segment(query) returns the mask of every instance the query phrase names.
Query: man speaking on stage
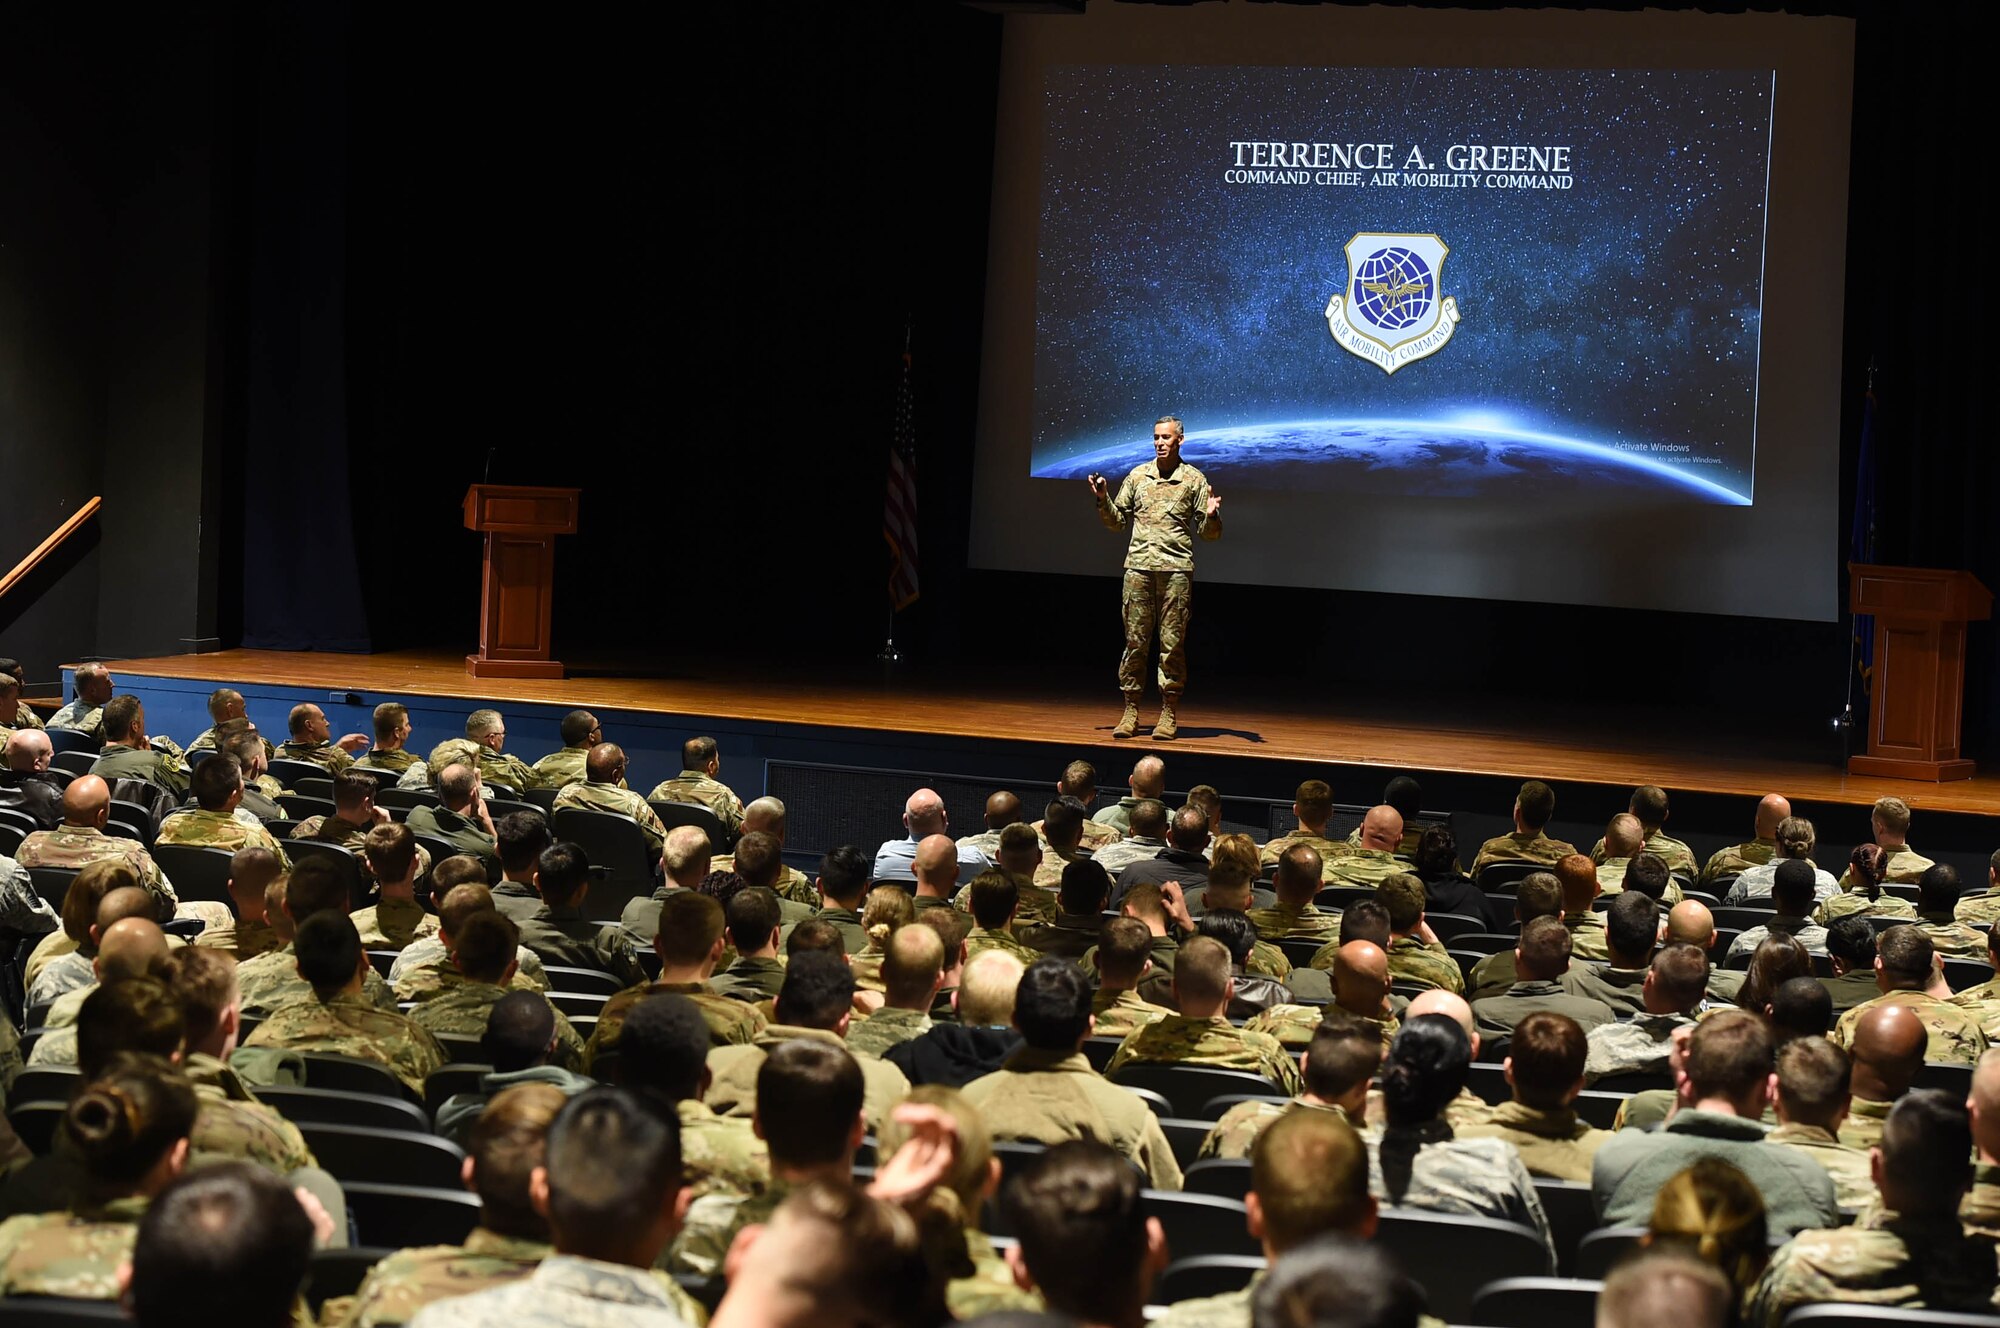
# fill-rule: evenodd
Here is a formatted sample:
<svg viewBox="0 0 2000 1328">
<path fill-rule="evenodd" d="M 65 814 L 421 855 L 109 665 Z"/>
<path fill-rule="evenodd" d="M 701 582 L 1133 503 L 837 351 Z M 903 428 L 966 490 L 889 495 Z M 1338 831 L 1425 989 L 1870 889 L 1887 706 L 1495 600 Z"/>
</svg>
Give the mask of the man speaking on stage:
<svg viewBox="0 0 2000 1328">
<path fill-rule="evenodd" d="M 1160 651 L 1159 682 L 1163 705 L 1152 735 L 1159 740 L 1172 740 L 1177 734 L 1176 710 L 1186 681 L 1184 640 L 1190 612 L 1194 537 L 1213 541 L 1221 536 L 1220 502 L 1199 470 L 1179 457 L 1185 431 L 1179 418 L 1164 415 L 1153 428 L 1154 459 L 1129 471 L 1113 497 L 1107 478 L 1096 473 L 1087 477 L 1102 522 L 1113 531 L 1131 527 L 1123 581 L 1124 649 L 1117 674 L 1126 705 L 1112 737 L 1127 738 L 1135 735 L 1146 660 L 1157 622 Z"/>
</svg>

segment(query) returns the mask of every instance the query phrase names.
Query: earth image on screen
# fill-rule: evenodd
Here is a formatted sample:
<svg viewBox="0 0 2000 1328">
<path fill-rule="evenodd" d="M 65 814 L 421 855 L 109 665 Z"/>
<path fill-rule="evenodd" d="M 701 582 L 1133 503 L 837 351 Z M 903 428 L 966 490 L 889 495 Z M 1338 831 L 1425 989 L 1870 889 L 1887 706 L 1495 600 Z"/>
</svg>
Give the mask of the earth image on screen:
<svg viewBox="0 0 2000 1328">
<path fill-rule="evenodd" d="M 1537 498 L 1568 492 L 1635 499 L 1749 505 L 1750 498 L 1686 470 L 1602 444 L 1521 430 L 1437 421 L 1323 419 L 1233 426 L 1187 433 L 1182 453 L 1221 490 L 1232 486 L 1432 497 Z M 1100 472 L 1115 482 L 1150 455 L 1149 444 L 1136 438 L 1034 465 L 1035 477 L 1069 479 Z"/>
</svg>

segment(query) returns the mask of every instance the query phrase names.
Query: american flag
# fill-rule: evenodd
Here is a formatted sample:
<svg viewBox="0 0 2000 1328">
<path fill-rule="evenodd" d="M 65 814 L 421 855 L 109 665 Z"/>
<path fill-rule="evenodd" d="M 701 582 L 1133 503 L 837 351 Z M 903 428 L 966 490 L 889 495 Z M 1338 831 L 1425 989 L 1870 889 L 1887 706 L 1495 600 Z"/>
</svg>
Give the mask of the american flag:
<svg viewBox="0 0 2000 1328">
<path fill-rule="evenodd" d="M 902 372 L 896 399 L 886 485 L 883 532 L 891 557 L 888 591 L 893 608 L 899 611 L 919 598 L 915 440 L 911 361 L 907 346 L 902 357 Z"/>
</svg>

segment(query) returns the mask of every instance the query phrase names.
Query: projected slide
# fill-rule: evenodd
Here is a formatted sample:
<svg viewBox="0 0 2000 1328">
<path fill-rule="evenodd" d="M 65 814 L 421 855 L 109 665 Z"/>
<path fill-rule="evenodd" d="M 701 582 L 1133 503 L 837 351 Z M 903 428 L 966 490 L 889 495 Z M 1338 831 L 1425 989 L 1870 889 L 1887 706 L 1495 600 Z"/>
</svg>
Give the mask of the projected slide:
<svg viewBox="0 0 2000 1328">
<path fill-rule="evenodd" d="M 1186 421 L 1185 454 L 1225 492 L 1241 487 L 1548 502 L 1553 515 L 1581 494 L 1639 503 L 1751 504 L 1754 491 L 1763 272 L 1774 75 L 1769 69 L 1693 70 L 1418 69 L 1061 65 L 1044 70 L 1031 474 L 1050 479 L 1119 474 L 1147 459 L 1153 418 L 1171 412 Z"/>
</svg>

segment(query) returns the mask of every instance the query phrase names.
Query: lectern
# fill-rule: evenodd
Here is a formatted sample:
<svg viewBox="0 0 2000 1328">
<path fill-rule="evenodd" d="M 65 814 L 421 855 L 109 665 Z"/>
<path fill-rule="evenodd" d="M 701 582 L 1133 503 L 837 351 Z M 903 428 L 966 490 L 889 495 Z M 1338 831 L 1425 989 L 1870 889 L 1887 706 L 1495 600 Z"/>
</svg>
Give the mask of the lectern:
<svg viewBox="0 0 2000 1328">
<path fill-rule="evenodd" d="M 1991 593 L 1967 572 L 1850 564 L 1850 612 L 1875 617 L 1868 752 L 1849 758 L 1848 773 L 1943 782 L 1971 777 L 1975 764 L 1959 755 L 1967 622 L 1987 620 L 1993 607 Z"/>
<path fill-rule="evenodd" d="M 467 656 L 468 673 L 480 677 L 559 679 L 565 675 L 563 665 L 552 657 L 551 633 L 554 536 L 576 532 L 578 489 L 491 485 L 473 484 L 464 499 L 464 525 L 485 534 L 479 653 Z"/>
</svg>

